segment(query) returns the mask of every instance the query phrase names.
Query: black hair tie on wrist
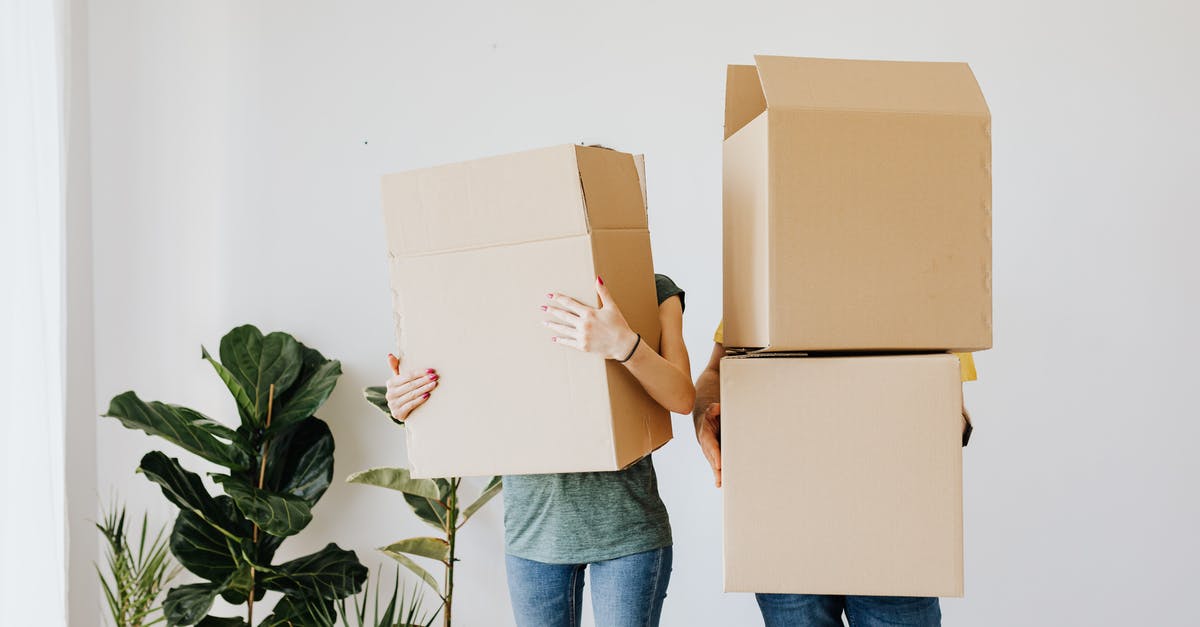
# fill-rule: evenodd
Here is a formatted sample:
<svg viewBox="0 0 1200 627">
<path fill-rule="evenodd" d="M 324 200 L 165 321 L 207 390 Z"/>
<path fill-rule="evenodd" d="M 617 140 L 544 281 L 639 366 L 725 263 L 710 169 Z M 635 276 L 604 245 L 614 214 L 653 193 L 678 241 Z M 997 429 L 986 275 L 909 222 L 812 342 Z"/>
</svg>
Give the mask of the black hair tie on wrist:
<svg viewBox="0 0 1200 627">
<path fill-rule="evenodd" d="M 634 345 L 627 356 L 623 359 L 619 359 L 617 363 L 626 363 L 632 358 L 640 344 L 642 340 L 639 332 Z"/>
</svg>

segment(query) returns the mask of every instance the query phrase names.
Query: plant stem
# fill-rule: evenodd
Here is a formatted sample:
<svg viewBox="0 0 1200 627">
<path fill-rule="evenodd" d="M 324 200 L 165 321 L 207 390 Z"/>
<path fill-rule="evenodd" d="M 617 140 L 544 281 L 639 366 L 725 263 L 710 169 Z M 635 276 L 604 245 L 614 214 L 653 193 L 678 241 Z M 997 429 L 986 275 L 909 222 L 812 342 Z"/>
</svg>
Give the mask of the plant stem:
<svg viewBox="0 0 1200 627">
<path fill-rule="evenodd" d="M 260 491 L 264 488 L 266 464 L 269 447 L 269 441 L 265 436 L 262 444 L 260 468 L 257 486 Z M 248 610 L 247 623 L 253 626 L 253 610 L 256 591 L 255 569 L 252 564 L 250 570 L 251 587 L 248 597 Z M 274 390 L 275 386 L 272 382 L 269 387 L 268 409 L 264 431 L 270 427 L 272 415 Z M 256 560 L 259 532 L 259 527 L 255 522 L 252 532 L 252 541 L 255 549 L 254 554 Z"/>
<path fill-rule="evenodd" d="M 443 614 L 443 627 L 451 627 L 454 577 L 455 556 L 458 510 L 458 496 L 457 491 L 461 482 L 461 478 L 452 478 L 450 491 L 447 500 L 446 532 L 449 551 L 449 558 L 446 564 L 444 586 L 445 596 Z"/>
</svg>

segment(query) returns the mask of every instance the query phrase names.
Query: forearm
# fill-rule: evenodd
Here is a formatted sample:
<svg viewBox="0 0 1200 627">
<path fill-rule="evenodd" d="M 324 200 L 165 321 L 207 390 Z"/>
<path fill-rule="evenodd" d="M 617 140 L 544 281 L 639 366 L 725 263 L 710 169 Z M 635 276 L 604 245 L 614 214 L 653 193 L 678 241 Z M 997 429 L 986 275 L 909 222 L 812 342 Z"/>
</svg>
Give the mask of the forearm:
<svg viewBox="0 0 1200 627">
<path fill-rule="evenodd" d="M 673 413 L 686 414 L 691 410 L 695 395 L 695 390 L 690 379 L 690 375 L 662 356 L 643 341 L 639 343 L 632 357 L 623 364 L 637 379 L 654 400 Z"/>
</svg>

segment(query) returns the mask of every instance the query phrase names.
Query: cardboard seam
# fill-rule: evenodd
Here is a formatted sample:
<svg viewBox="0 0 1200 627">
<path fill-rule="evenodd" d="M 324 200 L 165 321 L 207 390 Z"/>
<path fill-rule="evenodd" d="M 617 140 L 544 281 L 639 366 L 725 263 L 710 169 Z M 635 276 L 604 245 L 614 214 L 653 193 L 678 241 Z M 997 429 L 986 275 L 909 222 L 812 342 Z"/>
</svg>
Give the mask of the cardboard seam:
<svg viewBox="0 0 1200 627">
<path fill-rule="evenodd" d="M 587 232 L 545 237 L 523 240 L 516 240 L 491 244 L 442 249 L 412 253 L 398 253 L 390 252 L 389 254 L 397 258 L 408 258 L 423 257 L 503 247 L 520 245 L 589 236 L 592 231 Z M 596 231 L 647 231 L 646 227 L 624 227 L 620 228 L 608 228 L 596 229 Z"/>
</svg>

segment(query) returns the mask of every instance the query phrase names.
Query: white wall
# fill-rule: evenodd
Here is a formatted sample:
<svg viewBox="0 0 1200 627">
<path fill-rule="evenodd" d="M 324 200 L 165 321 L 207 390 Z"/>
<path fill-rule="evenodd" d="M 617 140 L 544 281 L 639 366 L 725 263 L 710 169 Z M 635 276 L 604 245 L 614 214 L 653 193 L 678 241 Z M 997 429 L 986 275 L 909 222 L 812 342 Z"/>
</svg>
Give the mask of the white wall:
<svg viewBox="0 0 1200 627">
<path fill-rule="evenodd" d="M 1198 99 L 1194 3 L 1149 1 L 1101 11 L 1095 3 L 1065 1 L 772 3 L 552 2 L 248 2 L 113 0 L 91 3 L 97 412 L 125 388 L 230 418 L 233 406 L 198 352 L 239 322 L 288 331 L 342 361 L 346 373 L 323 413 L 337 436 L 337 478 L 373 465 L 404 463 L 402 434 L 360 401 L 359 388 L 381 381 L 392 340 L 378 194 L 381 173 L 562 142 L 597 142 L 646 153 L 656 266 L 689 291 L 685 335 L 699 369 L 720 313 L 720 149 L 725 63 L 750 61 L 754 52 L 835 57 L 970 61 L 994 113 L 995 349 L 977 356 L 982 379 L 966 390 L 979 428 L 965 458 L 967 598 L 943 603 L 948 625 L 1178 625 L 1190 618 L 1200 556 L 1200 457 L 1192 451 L 1200 432 L 1195 400 L 1198 303 Z M 719 498 L 683 418 L 678 418 L 676 439 L 655 458 L 674 524 L 677 556 L 664 625 L 744 625 L 758 622 L 751 596 L 721 594 Z M 307 532 L 283 545 L 285 558 L 334 540 L 376 563 L 373 547 L 422 530 L 398 498 L 371 488 L 334 484 Z M 501 557 L 501 511 L 498 502 L 467 529 L 455 612 L 463 626 L 509 624 Z M 97 429 L 99 495 L 118 494 L 166 519 L 171 510 L 147 480 L 132 473 L 142 452 L 159 444 L 106 419 Z"/>
</svg>

